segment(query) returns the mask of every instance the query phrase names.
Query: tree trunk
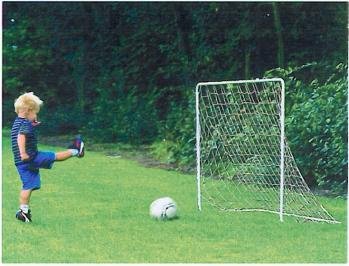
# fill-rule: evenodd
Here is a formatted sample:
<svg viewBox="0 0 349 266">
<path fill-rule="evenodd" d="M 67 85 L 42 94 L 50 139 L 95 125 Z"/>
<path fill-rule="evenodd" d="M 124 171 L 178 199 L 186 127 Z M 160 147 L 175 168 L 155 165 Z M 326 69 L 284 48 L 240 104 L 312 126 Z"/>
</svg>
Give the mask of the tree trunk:
<svg viewBox="0 0 349 266">
<path fill-rule="evenodd" d="M 77 96 L 77 106 L 80 113 L 81 114 L 85 113 L 84 112 L 85 102 L 85 97 L 84 93 L 85 87 L 85 67 L 84 56 L 85 56 L 84 52 L 84 48 L 80 48 L 76 53 L 74 56 L 73 63 L 73 68 L 72 75 L 75 83 Z M 84 46 L 83 44 L 80 46 Z"/>
<path fill-rule="evenodd" d="M 274 2 L 272 2 L 273 12 L 274 20 L 274 24 L 276 32 L 277 40 L 277 59 L 278 67 L 284 68 L 284 45 L 282 35 L 282 28 L 280 20 L 279 12 L 278 7 L 278 3 Z"/>
<path fill-rule="evenodd" d="M 244 73 L 245 79 L 249 79 L 250 77 L 250 61 L 251 53 L 248 48 L 247 50 L 246 48 L 245 52 L 245 56 Z"/>
<path fill-rule="evenodd" d="M 191 49 L 189 43 L 189 39 L 188 30 L 190 26 L 190 22 L 188 18 L 189 14 L 188 13 L 183 6 L 176 4 L 174 4 L 173 8 L 175 21 L 176 25 L 177 35 L 177 37 L 179 41 L 179 47 L 178 47 L 185 59 L 184 65 L 183 68 L 184 69 L 183 78 L 184 84 L 186 85 L 190 84 L 189 72 L 190 72 L 188 68 L 189 66 L 189 61 L 191 57 Z"/>
</svg>

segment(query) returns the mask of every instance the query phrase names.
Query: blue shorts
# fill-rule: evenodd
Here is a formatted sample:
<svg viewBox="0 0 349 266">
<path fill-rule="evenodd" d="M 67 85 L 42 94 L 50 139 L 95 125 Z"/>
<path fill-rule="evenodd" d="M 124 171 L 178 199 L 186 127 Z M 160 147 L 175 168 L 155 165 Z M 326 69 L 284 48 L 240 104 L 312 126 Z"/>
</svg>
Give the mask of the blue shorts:
<svg viewBox="0 0 349 266">
<path fill-rule="evenodd" d="M 51 152 L 41 152 L 39 151 L 35 157 L 31 161 L 20 164 L 16 166 L 21 179 L 23 185 L 21 189 L 26 190 L 32 189 L 33 190 L 40 189 L 41 184 L 39 170 L 41 168 L 47 169 L 51 169 L 56 158 L 55 153 Z"/>
</svg>

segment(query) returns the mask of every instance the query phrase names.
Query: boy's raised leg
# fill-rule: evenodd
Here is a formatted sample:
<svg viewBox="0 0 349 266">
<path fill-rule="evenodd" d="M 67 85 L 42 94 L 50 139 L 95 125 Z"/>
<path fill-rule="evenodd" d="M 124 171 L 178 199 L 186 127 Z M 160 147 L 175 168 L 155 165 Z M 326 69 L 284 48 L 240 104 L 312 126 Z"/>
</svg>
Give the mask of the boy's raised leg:
<svg viewBox="0 0 349 266">
<path fill-rule="evenodd" d="M 63 161 L 73 156 L 76 156 L 78 154 L 78 150 L 74 149 L 70 149 L 65 151 L 59 152 L 58 152 L 54 155 L 56 155 L 56 161 Z"/>
<path fill-rule="evenodd" d="M 75 156 L 80 157 L 78 158 L 84 157 L 84 143 L 82 139 L 81 135 L 77 135 L 74 140 L 72 144 L 73 145 L 70 145 L 68 150 L 56 153 L 56 161 L 63 161 L 71 157 Z"/>
</svg>

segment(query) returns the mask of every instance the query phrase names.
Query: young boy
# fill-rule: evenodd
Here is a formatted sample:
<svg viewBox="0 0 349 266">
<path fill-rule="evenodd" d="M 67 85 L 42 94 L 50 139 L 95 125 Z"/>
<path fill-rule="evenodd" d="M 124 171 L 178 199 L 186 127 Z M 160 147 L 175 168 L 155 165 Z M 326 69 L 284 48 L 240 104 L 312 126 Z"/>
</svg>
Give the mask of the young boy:
<svg viewBox="0 0 349 266">
<path fill-rule="evenodd" d="M 13 124 L 11 132 L 12 149 L 14 157 L 14 161 L 23 185 L 20 193 L 19 202 L 20 206 L 16 214 L 17 219 L 24 222 L 32 222 L 29 206 L 30 197 L 33 190 L 40 189 L 41 184 L 40 179 L 39 168 L 51 169 L 55 161 L 62 161 L 74 156 L 81 158 L 84 156 L 84 143 L 81 137 L 77 136 L 69 149 L 58 153 L 38 151 L 37 144 L 37 138 L 36 127 L 41 123 L 37 121 L 37 115 L 43 102 L 42 100 L 31 92 L 22 94 L 14 103 L 15 111 L 18 115 Z"/>
</svg>

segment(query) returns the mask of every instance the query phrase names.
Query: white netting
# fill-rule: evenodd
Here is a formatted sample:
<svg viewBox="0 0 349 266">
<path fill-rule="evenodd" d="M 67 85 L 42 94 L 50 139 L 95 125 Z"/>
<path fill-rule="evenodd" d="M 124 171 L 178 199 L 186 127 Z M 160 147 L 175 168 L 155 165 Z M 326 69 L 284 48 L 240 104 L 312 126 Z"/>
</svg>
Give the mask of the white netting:
<svg viewBox="0 0 349 266">
<path fill-rule="evenodd" d="M 201 196 L 220 209 L 240 211 L 265 211 L 279 213 L 280 209 L 280 197 L 281 127 L 281 116 L 282 80 L 278 79 L 264 80 L 241 82 L 211 83 L 198 84 L 197 91 L 199 122 L 199 133 L 200 173 Z M 284 181 L 283 214 L 312 220 L 336 222 L 334 218 L 323 208 L 306 184 L 297 166 L 285 139 L 284 162 Z"/>
</svg>

